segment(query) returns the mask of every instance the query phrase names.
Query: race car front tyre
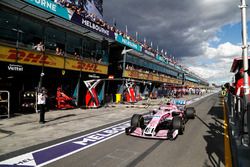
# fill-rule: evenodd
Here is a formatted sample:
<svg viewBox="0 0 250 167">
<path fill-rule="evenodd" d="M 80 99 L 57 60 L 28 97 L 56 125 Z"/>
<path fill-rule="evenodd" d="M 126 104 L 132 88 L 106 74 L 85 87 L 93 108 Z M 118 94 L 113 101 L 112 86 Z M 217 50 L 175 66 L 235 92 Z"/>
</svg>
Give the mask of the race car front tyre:
<svg viewBox="0 0 250 167">
<path fill-rule="evenodd" d="M 128 135 L 130 134 L 130 127 L 126 127 L 128 128 L 125 128 L 125 134 Z"/>
<path fill-rule="evenodd" d="M 142 115 L 138 114 L 134 114 L 131 119 L 131 127 L 138 127 L 143 128 L 144 126 L 144 119 Z"/>
<path fill-rule="evenodd" d="M 185 129 L 185 121 L 183 119 L 181 122 L 182 124 L 180 129 L 179 130 L 179 134 L 182 135 L 184 133 Z"/>
<path fill-rule="evenodd" d="M 187 119 L 194 119 L 195 117 L 195 109 L 192 107 L 188 107 L 187 109 L 186 107 L 185 115 Z"/>
<path fill-rule="evenodd" d="M 176 129 L 180 130 L 182 126 L 182 121 L 180 117 L 173 117 L 172 123 L 173 129 Z"/>
<path fill-rule="evenodd" d="M 133 129 L 131 127 L 127 127 L 126 129 L 125 127 L 125 134 L 128 135 L 131 133 L 131 129 Z"/>
</svg>

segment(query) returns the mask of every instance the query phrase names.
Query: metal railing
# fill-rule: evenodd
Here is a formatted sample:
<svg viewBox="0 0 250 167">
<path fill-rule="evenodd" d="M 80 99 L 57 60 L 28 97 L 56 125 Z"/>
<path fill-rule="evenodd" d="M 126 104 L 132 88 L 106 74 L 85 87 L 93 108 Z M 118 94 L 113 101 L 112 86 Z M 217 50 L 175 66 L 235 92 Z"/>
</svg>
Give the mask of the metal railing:
<svg viewBox="0 0 250 167">
<path fill-rule="evenodd" d="M 250 117 L 250 101 L 249 101 L 247 96 L 240 97 L 231 93 L 228 93 L 226 100 L 227 101 L 228 109 L 228 116 L 229 122 L 232 127 L 232 135 L 240 141 L 243 146 L 248 147 L 249 147 L 249 141 Z"/>
</svg>

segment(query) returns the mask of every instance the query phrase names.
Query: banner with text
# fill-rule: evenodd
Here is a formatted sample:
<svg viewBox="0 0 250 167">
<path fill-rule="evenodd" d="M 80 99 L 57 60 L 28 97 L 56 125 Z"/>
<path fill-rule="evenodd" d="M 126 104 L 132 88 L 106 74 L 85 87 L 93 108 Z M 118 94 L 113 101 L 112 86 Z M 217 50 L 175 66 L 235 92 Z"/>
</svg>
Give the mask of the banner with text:
<svg viewBox="0 0 250 167">
<path fill-rule="evenodd" d="M 44 65 L 46 67 L 58 68 L 60 69 L 73 70 L 86 72 L 103 74 L 107 74 L 108 70 L 108 68 L 106 65 L 98 64 L 88 61 L 81 60 L 77 60 L 72 58 L 66 58 L 53 55 L 47 54 L 44 55 L 43 53 L 34 51 L 30 51 L 18 49 L 18 51 L 14 48 L 3 46 L 0 45 L 0 61 L 15 63 L 25 64 L 32 65 L 40 66 Z"/>
<path fill-rule="evenodd" d="M 63 7 L 65 6 L 59 3 L 61 2 L 56 3 L 52 0 L 24 0 L 24 1 L 37 7 L 52 13 L 63 18 L 90 30 L 100 34 L 107 37 L 114 39 L 114 32 L 111 31 L 101 26 L 94 21 L 85 17 L 84 15 L 78 15 L 75 11 L 70 8 Z M 92 10 L 98 6 L 99 9 L 102 10 L 102 5 L 101 0 L 99 3 L 99 0 L 91 1 L 91 2 L 87 0 L 86 2 L 88 6 L 92 4 L 92 5 L 91 9 L 90 7 L 87 8 L 91 11 L 85 10 L 88 12 L 93 13 L 93 11 Z M 100 16 L 101 17 L 102 17 L 101 13 Z"/>
<path fill-rule="evenodd" d="M 70 10 L 50 0 L 23 0 L 26 2 L 38 7 L 54 14 L 66 19 L 66 20 L 70 20 L 71 17 Z"/>
<path fill-rule="evenodd" d="M 133 70 L 126 70 L 123 77 L 130 78 L 138 79 L 140 80 L 155 81 L 167 83 L 176 84 L 181 84 L 181 80 L 180 80 L 173 78 L 166 77 L 164 76 L 160 76 L 152 74 L 145 73 Z"/>
<path fill-rule="evenodd" d="M 143 53 L 149 56 L 154 57 L 155 57 L 155 53 L 152 52 L 146 49 L 143 49 Z"/>
<path fill-rule="evenodd" d="M 123 44 L 137 51 L 141 52 L 142 50 L 142 46 L 141 46 L 138 44 L 134 43 L 134 42 L 127 39 L 123 37 L 123 36 L 116 33 L 115 34 L 115 40 L 122 44 Z"/>
</svg>

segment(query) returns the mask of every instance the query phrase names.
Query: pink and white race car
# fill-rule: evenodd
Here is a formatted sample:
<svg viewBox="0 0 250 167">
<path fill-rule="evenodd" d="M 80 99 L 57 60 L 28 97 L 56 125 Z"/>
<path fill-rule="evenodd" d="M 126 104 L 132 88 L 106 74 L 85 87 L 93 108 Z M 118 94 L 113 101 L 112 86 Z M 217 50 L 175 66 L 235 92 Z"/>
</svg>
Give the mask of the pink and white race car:
<svg viewBox="0 0 250 167">
<path fill-rule="evenodd" d="M 172 140 L 176 138 L 178 134 L 183 134 L 185 127 L 185 123 L 186 123 L 188 119 L 194 119 L 195 117 L 195 108 L 191 107 L 186 108 L 186 101 L 184 100 L 171 100 L 171 101 L 167 103 L 162 105 L 157 109 L 153 110 L 151 113 L 146 115 L 134 114 L 131 119 L 131 126 L 125 129 L 125 134 L 129 135 L 146 138 L 168 139 Z"/>
</svg>

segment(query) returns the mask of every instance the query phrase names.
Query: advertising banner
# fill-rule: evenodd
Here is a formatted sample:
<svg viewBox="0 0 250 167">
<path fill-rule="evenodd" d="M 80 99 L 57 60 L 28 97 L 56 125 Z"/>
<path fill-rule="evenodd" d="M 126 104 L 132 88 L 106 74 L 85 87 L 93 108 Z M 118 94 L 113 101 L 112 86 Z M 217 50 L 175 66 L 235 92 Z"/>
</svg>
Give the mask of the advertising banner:
<svg viewBox="0 0 250 167">
<path fill-rule="evenodd" d="M 35 6 L 52 13 L 65 19 L 68 20 L 72 21 L 72 22 L 90 30 L 100 34 L 106 37 L 113 38 L 111 39 L 115 39 L 114 32 L 102 27 L 94 21 L 93 21 L 89 18 L 85 18 L 85 16 L 83 15 L 78 15 L 75 11 L 60 4 L 60 1 L 54 0 L 22 0 L 24 1 Z M 93 13 L 98 17 L 102 19 L 102 0 L 92 0 L 78 1 L 72 2 L 75 0 L 70 0 L 72 1 L 71 3 L 83 8 L 89 13 Z"/>
<path fill-rule="evenodd" d="M 115 37 L 114 32 L 104 28 L 92 21 L 76 14 L 74 14 L 71 19 L 71 21 L 90 30 L 98 33 L 104 36 L 114 39 Z"/>
<path fill-rule="evenodd" d="M 181 70 L 183 69 L 179 66 L 177 65 L 174 67 L 180 70 Z"/>
<path fill-rule="evenodd" d="M 169 65 L 173 66 L 175 65 L 171 62 L 169 62 Z"/>
<path fill-rule="evenodd" d="M 154 53 L 149 51 L 145 49 L 143 49 L 143 53 L 152 57 L 155 57 L 155 54 Z"/>
<path fill-rule="evenodd" d="M 51 0 L 23 0 L 26 2 L 43 9 L 54 14 L 64 18 L 67 20 L 70 20 L 71 16 L 70 15 L 70 11 L 66 8 L 63 7 L 56 3 Z"/>
<path fill-rule="evenodd" d="M 162 62 L 165 62 L 163 57 L 161 55 L 157 54 L 156 57 L 156 59 Z"/>
<path fill-rule="evenodd" d="M 23 0 L 26 2 L 50 12 L 62 17 L 68 20 L 70 20 L 70 14 L 71 12 L 61 4 L 60 5 L 60 1 L 56 0 Z M 102 0 L 71 0 L 67 2 L 69 2 L 83 9 L 89 13 L 90 13 L 94 14 L 97 18 L 102 19 L 103 19 L 103 11 Z"/>
<path fill-rule="evenodd" d="M 134 43 L 134 42 L 127 39 L 123 37 L 123 36 L 116 33 L 115 34 L 115 40 L 122 44 L 123 44 L 137 51 L 141 52 L 142 50 L 142 46 L 141 46 L 138 44 Z"/>
<path fill-rule="evenodd" d="M 39 66 L 43 65 L 47 67 L 63 68 L 63 58 L 61 57 L 56 57 L 49 55 L 43 55 L 43 53 L 41 52 L 35 52 L 30 51 L 22 50 L 21 49 L 17 50 L 14 48 L 2 46 L 0 46 L 0 61 L 22 63 L 20 64 L 39 65 Z"/>
<path fill-rule="evenodd" d="M 130 70 L 126 70 L 123 77 L 138 79 L 142 80 L 155 81 L 169 83 L 178 83 L 178 81 L 173 79 L 162 76 L 155 75 L 146 73 L 138 72 L 140 71 Z"/>
<path fill-rule="evenodd" d="M 45 55 L 41 52 L 32 51 L 22 50 L 21 49 L 17 50 L 14 48 L 2 46 L 0 44 L 0 61 L 15 63 L 25 64 L 32 65 L 40 66 L 44 65 L 46 67 L 58 68 L 60 69 L 73 70 L 87 72 L 103 74 L 107 74 L 108 70 L 108 67 L 104 65 L 98 64 L 92 63 L 94 62 L 89 62 L 82 60 L 82 61 L 71 58 L 66 58 L 47 54 Z"/>
<path fill-rule="evenodd" d="M 66 59 L 65 68 L 66 69 L 71 70 L 75 70 L 79 71 L 81 70 L 85 72 L 97 73 L 102 74 L 107 74 L 108 70 L 107 66 L 93 63 L 88 62 L 84 61 L 80 61 L 79 59 L 79 61 L 70 59 Z"/>
<path fill-rule="evenodd" d="M 192 82 L 198 83 L 198 80 L 195 79 L 188 76 L 187 75 L 185 79 Z"/>
</svg>

